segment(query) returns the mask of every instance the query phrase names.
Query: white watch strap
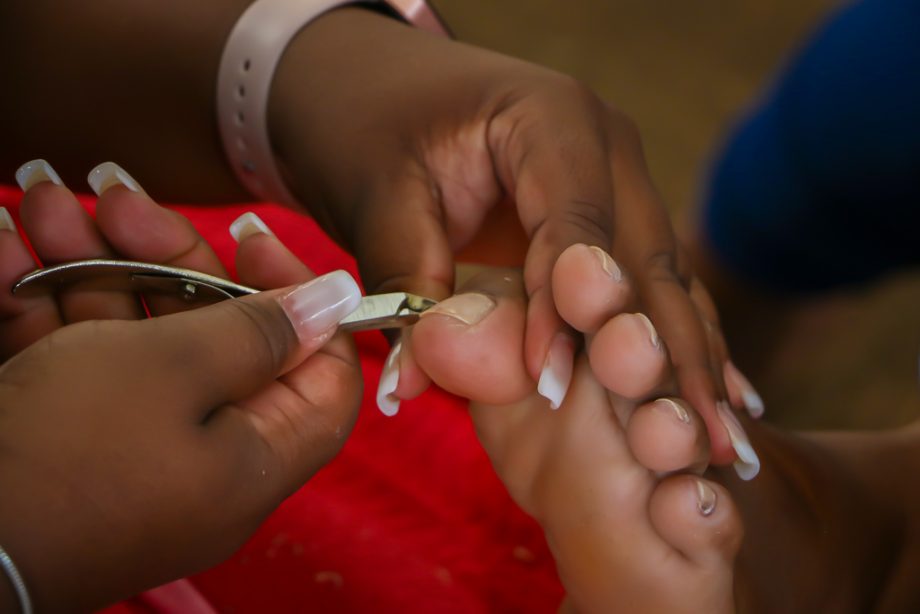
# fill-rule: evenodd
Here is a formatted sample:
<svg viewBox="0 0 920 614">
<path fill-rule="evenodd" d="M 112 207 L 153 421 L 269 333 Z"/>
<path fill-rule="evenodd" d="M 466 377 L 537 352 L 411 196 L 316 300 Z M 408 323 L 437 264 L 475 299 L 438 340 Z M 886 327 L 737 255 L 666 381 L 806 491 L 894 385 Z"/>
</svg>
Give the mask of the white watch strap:
<svg viewBox="0 0 920 614">
<path fill-rule="evenodd" d="M 289 42 L 307 24 L 329 10 L 356 1 L 352 0 L 257 0 L 240 16 L 225 45 L 218 74 L 217 95 L 218 125 L 225 152 L 236 176 L 246 189 L 257 199 L 295 206 L 298 202 L 287 187 L 279 172 L 269 138 L 267 116 L 268 99 L 275 70 Z M 423 0 L 393 0 L 387 3 L 411 23 L 438 34 L 447 35 L 447 30 Z"/>
</svg>

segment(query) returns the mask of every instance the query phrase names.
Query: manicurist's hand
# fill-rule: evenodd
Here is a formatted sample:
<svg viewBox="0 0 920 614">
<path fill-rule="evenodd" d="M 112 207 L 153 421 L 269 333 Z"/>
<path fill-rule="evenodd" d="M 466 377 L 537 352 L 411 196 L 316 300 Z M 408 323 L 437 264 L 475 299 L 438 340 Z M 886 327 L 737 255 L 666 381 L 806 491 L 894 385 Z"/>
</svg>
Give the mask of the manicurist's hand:
<svg viewBox="0 0 920 614">
<path fill-rule="evenodd" d="M 347 335 L 336 335 L 337 322 L 356 307 L 361 293 L 351 276 L 339 270 L 316 279 L 256 218 L 245 218 L 233 229 L 240 240 L 237 265 L 242 282 L 258 287 L 287 287 L 194 310 L 178 311 L 170 299 L 150 297 L 148 308 L 161 317 L 137 320 L 137 296 L 72 288 L 52 297 L 24 298 L 8 296 L 9 284 L 34 265 L 6 210 L 2 210 L 0 233 L 0 317 L 4 352 L 19 350 L 0 365 L 0 542 L 22 573 L 38 611 L 88 610 L 215 564 L 231 554 L 284 498 L 302 485 L 341 448 L 356 418 L 362 386 L 355 349 Z M 47 261 L 98 256 L 131 258 L 198 267 L 221 275 L 213 253 L 182 217 L 156 206 L 121 169 L 109 165 L 94 221 L 65 187 L 48 178 L 54 173 L 37 161 L 23 185 L 28 189 L 21 208 L 22 221 L 37 253 Z M 0 587 L 0 604 L 11 598 Z"/>
<path fill-rule="evenodd" d="M 560 253 L 577 243 L 600 247 L 614 256 L 605 266 L 611 276 L 630 278 L 631 297 L 616 308 L 648 313 L 675 365 L 676 392 L 692 403 L 709 424 L 716 462 L 733 459 L 726 431 L 716 417 L 716 402 L 727 398 L 722 383 L 721 338 L 713 321 L 705 321 L 691 295 L 692 276 L 676 243 L 668 216 L 650 179 L 635 124 L 575 80 L 539 66 L 429 34 L 361 9 L 338 9 L 310 24 L 288 47 L 274 82 L 269 120 L 271 135 L 295 192 L 323 224 L 355 253 L 370 291 L 407 290 L 441 299 L 453 292 L 455 256 L 472 244 L 506 264 L 513 260 L 507 248 L 521 247 L 528 306 L 525 354 L 528 372 L 554 405 L 559 405 L 571 379 L 574 338 L 557 314 L 552 298 L 551 271 Z"/>
</svg>

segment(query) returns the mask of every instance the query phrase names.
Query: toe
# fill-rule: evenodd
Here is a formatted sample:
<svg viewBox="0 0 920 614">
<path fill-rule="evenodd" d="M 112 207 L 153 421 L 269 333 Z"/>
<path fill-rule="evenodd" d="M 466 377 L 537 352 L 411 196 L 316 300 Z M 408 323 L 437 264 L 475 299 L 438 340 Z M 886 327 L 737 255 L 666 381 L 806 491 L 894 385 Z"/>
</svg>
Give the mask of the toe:
<svg viewBox="0 0 920 614">
<path fill-rule="evenodd" d="M 697 471 L 702 470 L 708 462 L 709 446 L 705 426 L 699 416 L 685 403 L 679 399 L 661 398 L 651 403 L 641 406 L 635 410 L 629 419 L 626 431 L 628 443 L 633 454 L 637 461 L 649 469 L 656 472 Z"/>
<path fill-rule="evenodd" d="M 518 401 L 534 390 L 535 385 L 524 364 L 523 346 L 526 311 L 523 285 L 519 273 L 501 269 L 484 272 L 471 279 L 457 295 L 443 301 L 425 313 L 411 335 L 411 351 L 419 366 L 436 384 L 453 393 L 482 403 L 505 404 Z"/>
<path fill-rule="evenodd" d="M 570 247 L 563 252 L 554 267 L 552 280 L 553 296 L 558 312 L 569 325 L 584 333 L 595 333 L 607 320 L 625 310 L 630 297 L 629 286 L 622 271 L 609 254 L 597 247 L 578 244 Z"/>
<path fill-rule="evenodd" d="M 599 382 L 610 391 L 631 399 L 646 398 L 655 392 L 665 381 L 669 372 L 667 355 L 662 342 L 649 319 L 642 314 L 619 314 L 603 325 L 592 340 L 589 352 L 591 366 Z"/>
</svg>

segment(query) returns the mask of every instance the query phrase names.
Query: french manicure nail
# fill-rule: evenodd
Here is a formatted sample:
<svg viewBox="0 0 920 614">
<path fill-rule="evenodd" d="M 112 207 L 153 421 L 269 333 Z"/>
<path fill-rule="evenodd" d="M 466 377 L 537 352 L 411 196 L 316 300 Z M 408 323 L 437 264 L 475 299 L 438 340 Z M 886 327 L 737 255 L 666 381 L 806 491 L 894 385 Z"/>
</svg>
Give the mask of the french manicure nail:
<svg viewBox="0 0 920 614">
<path fill-rule="evenodd" d="M 564 400 L 572 378 L 574 358 L 574 343 L 570 335 L 560 331 L 552 340 L 537 386 L 538 393 L 549 400 L 552 410 L 558 409 Z"/>
<path fill-rule="evenodd" d="M 710 516 L 715 509 L 717 501 L 717 493 L 707 484 L 700 480 L 696 480 L 697 498 L 698 498 L 697 505 L 698 511 L 704 516 Z"/>
<path fill-rule="evenodd" d="M 236 242 L 239 243 L 244 239 L 255 234 L 266 234 L 271 236 L 275 236 L 268 226 L 254 212 L 246 212 L 233 221 L 229 228 L 229 232 Z"/>
<path fill-rule="evenodd" d="M 14 232 L 18 232 L 17 231 L 14 221 L 11 215 L 8 210 L 4 207 L 0 207 L 0 230 L 5 230 Z"/>
<path fill-rule="evenodd" d="M 282 308 L 288 317 L 302 342 L 307 342 L 321 336 L 337 325 L 339 321 L 351 314 L 359 305 L 361 300 L 361 292 L 355 280 L 346 271 L 338 270 L 319 277 L 298 287 L 279 299 Z"/>
<path fill-rule="evenodd" d="M 647 329 L 652 346 L 657 349 L 661 349 L 661 341 L 656 329 L 650 319 L 645 314 L 639 313 L 634 314 L 638 316 L 641 322 L 645 327 Z"/>
<path fill-rule="evenodd" d="M 398 412 L 400 405 L 400 400 L 393 395 L 398 385 L 399 379 L 399 363 L 402 346 L 402 342 L 400 341 L 394 345 L 389 354 L 384 365 L 380 378 L 376 398 L 378 407 L 383 414 L 387 416 L 394 416 Z"/>
<path fill-rule="evenodd" d="M 118 165 L 113 162 L 104 162 L 91 170 L 88 176 L 87 180 L 91 188 L 97 196 L 101 196 L 107 190 L 117 185 L 121 185 L 133 192 L 138 193 L 144 193 L 144 191 L 134 178 Z"/>
<path fill-rule="evenodd" d="M 655 401 L 655 407 L 667 412 L 677 417 L 678 420 L 686 424 L 690 424 L 690 417 L 688 412 L 682 405 L 671 399 L 667 398 L 662 398 Z"/>
<path fill-rule="evenodd" d="M 752 480 L 760 471 L 760 461 L 740 423 L 732 412 L 729 404 L 725 401 L 721 401 L 716 404 L 717 413 L 730 438 L 731 444 L 738 457 L 733 466 L 738 476 L 743 480 Z"/>
<path fill-rule="evenodd" d="M 622 271 L 616 263 L 608 253 L 602 249 L 596 246 L 590 246 L 589 248 L 598 259 L 603 270 L 616 282 L 621 282 L 623 278 Z"/>
<path fill-rule="evenodd" d="M 48 181 L 60 187 L 63 183 L 56 171 L 52 168 L 48 162 L 42 159 L 35 159 L 24 164 L 16 171 L 15 176 L 17 183 L 24 192 L 30 189 L 40 183 Z"/>
<path fill-rule="evenodd" d="M 739 371 L 732 361 L 727 361 L 724 366 L 725 374 L 734 381 L 741 393 L 743 403 L 749 415 L 753 418 L 758 419 L 763 416 L 765 409 L 763 400 L 753 387 L 749 380 Z"/>
<path fill-rule="evenodd" d="M 421 317 L 437 314 L 448 316 L 456 319 L 470 326 L 477 324 L 483 319 L 496 307 L 496 303 L 491 297 L 478 293 L 467 293 L 456 295 L 444 300 L 422 313 Z"/>
</svg>

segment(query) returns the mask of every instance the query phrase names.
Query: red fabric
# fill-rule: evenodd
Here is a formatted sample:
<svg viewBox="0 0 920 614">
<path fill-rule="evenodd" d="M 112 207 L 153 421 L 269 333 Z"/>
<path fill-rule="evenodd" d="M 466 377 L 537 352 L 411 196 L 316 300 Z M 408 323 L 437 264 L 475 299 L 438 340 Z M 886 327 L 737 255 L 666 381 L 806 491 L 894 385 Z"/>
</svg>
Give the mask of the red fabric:
<svg viewBox="0 0 920 614">
<path fill-rule="evenodd" d="M 190 580 L 217 611 L 238 613 L 306 611 L 329 612 L 553 612 L 557 609 L 563 593 L 540 528 L 511 502 L 477 441 L 462 401 L 436 389 L 415 401 L 404 403 L 397 417 L 387 418 L 377 411 L 373 395 L 388 348 L 379 332 L 358 335 L 366 386 L 360 418 L 341 454 L 271 516 L 251 540 L 227 562 Z M 341 267 L 355 273 L 354 262 L 305 217 L 273 205 L 232 205 L 216 207 L 173 207 L 188 217 L 231 270 L 234 243 L 226 228 L 245 210 L 254 210 L 283 241 L 318 274 Z M 120 614 L 156 611 L 149 602 L 134 600 L 109 609 Z M 0 188 L 0 203 L 15 212 L 19 191 Z"/>
</svg>

